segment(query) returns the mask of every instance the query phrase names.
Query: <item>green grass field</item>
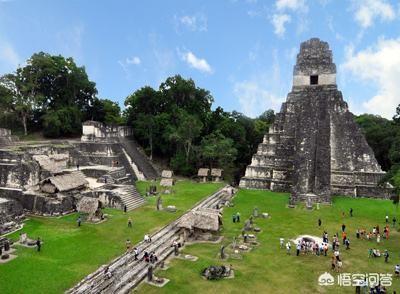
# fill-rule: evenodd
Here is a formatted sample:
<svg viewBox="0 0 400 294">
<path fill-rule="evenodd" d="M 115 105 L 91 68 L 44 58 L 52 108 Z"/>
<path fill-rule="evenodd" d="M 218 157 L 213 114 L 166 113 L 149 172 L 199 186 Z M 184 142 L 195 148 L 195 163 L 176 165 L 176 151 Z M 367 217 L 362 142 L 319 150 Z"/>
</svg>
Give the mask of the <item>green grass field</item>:
<svg viewBox="0 0 400 294">
<path fill-rule="evenodd" d="M 38 253 L 35 249 L 18 246 L 17 258 L 5 264 L 0 264 L 0 293 L 4 294 L 27 293 L 61 293 L 76 283 L 85 276 L 124 252 L 126 239 L 130 238 L 133 244 L 139 242 L 147 232 L 153 232 L 174 220 L 197 202 L 220 188 L 224 184 L 197 184 L 187 181 L 179 181 L 174 187 L 175 193 L 163 196 L 163 206 L 174 205 L 179 209 L 176 213 L 160 212 L 155 211 L 155 197 L 148 198 L 148 204 L 126 214 L 119 210 L 109 209 L 104 211 L 111 216 L 108 221 L 97 225 L 83 223 L 82 227 L 78 228 L 76 223 L 77 215 L 73 214 L 57 219 L 34 217 L 27 221 L 23 230 L 12 235 L 13 240 L 17 240 L 20 232 L 26 232 L 30 238 L 41 237 L 43 241 L 42 252 Z M 138 182 L 137 187 L 143 195 L 149 183 L 144 182 Z M 130 215 L 134 223 L 132 229 L 127 228 L 127 220 Z"/>
<path fill-rule="evenodd" d="M 355 289 L 351 287 L 327 286 L 318 286 L 318 276 L 326 271 L 330 272 L 330 257 L 332 252 L 326 257 L 310 255 L 295 256 L 295 246 L 292 246 L 292 255 L 288 256 L 285 249 L 279 249 L 279 238 L 292 239 L 304 233 L 321 237 L 323 229 L 327 230 L 330 238 L 335 232 L 340 232 L 342 223 L 346 223 L 346 230 L 351 241 L 351 249 L 346 251 L 343 245 L 340 250 L 343 261 L 343 272 L 350 273 L 393 273 L 394 265 L 400 261 L 399 249 L 400 233 L 392 229 L 389 240 L 382 239 L 378 246 L 376 241 L 358 240 L 355 236 L 355 232 L 358 227 L 370 230 L 378 223 L 383 230 L 386 212 L 391 218 L 398 210 L 390 201 L 366 199 L 356 199 L 341 197 L 335 197 L 332 206 L 321 206 L 320 210 L 308 211 L 303 205 L 295 208 L 287 208 L 288 195 L 262 191 L 241 190 L 234 200 L 235 206 L 224 210 L 224 226 L 222 234 L 226 237 L 222 243 L 227 245 L 232 242 L 233 237 L 240 234 L 245 219 L 249 217 L 254 207 L 258 207 L 260 212 L 267 212 L 271 214 L 271 219 L 256 219 L 254 223 L 262 229 L 258 236 L 258 241 L 262 244 L 244 255 L 242 260 L 230 260 L 222 262 L 217 257 L 221 244 L 197 244 L 186 247 L 183 252 L 200 257 L 197 262 L 193 262 L 176 259 L 171 259 L 171 267 L 165 271 L 157 271 L 156 276 L 165 277 L 171 280 L 164 288 L 158 288 L 144 284 L 138 288 L 137 293 L 287 293 L 355 293 Z M 221 265 L 232 264 L 235 270 L 235 278 L 216 281 L 205 281 L 200 274 L 202 269 L 210 265 Z M 368 248 L 376 247 L 382 251 L 387 248 L 390 253 L 389 263 L 385 265 L 383 257 L 373 259 L 368 257 Z M 241 212 L 242 220 L 240 224 L 231 223 L 232 213 Z M 400 290 L 400 280 L 393 278 L 393 285 L 389 290 Z M 351 206 L 354 211 L 354 217 L 350 218 L 347 214 Z M 317 222 L 319 216 L 322 220 L 322 226 L 318 229 Z M 346 211 L 346 216 L 342 218 L 342 211 Z M 331 273 L 336 277 L 336 272 Z"/>
</svg>

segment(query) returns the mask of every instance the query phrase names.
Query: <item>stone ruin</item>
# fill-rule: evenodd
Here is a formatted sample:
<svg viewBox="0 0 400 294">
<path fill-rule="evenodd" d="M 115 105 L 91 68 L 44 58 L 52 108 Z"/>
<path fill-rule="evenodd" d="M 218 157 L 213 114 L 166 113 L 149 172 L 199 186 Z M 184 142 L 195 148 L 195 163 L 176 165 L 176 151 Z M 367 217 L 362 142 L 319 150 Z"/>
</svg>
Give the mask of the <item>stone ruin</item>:
<svg viewBox="0 0 400 294">
<path fill-rule="evenodd" d="M 95 122 L 88 122 L 83 124 L 83 135 L 82 140 L 72 140 L 42 141 L 26 143 L 13 139 L 9 130 L 0 129 L 0 184 L 0 234 L 9 231 L 14 221 L 16 227 L 25 212 L 49 216 L 55 216 L 75 211 L 80 200 L 86 197 L 97 199 L 102 207 L 110 207 L 131 210 L 145 203 L 145 201 L 136 190 L 134 184 L 137 179 L 153 179 L 158 177 L 158 173 L 131 135 L 133 129 L 122 126 L 109 127 Z M 10 140 L 2 140 L 9 137 Z"/>
<path fill-rule="evenodd" d="M 315 38 L 301 44 L 293 74 L 293 87 L 276 118 L 268 133 L 264 137 L 246 170 L 245 176 L 240 180 L 240 187 L 244 188 L 263 189 L 282 192 L 291 192 L 291 204 L 301 201 L 307 201 L 311 203 L 331 201 L 331 195 L 343 195 L 355 197 L 365 197 L 390 198 L 392 189 L 388 184 L 384 187 L 377 185 L 385 174 L 381 169 L 360 128 L 354 120 L 354 118 L 336 85 L 336 67 L 332 59 L 332 53 L 327 43 Z"/>
<path fill-rule="evenodd" d="M 0 128 L 0 146 L 5 145 L 9 145 L 13 143 L 18 141 L 18 137 L 11 134 L 11 130 L 2 128 Z"/>
</svg>

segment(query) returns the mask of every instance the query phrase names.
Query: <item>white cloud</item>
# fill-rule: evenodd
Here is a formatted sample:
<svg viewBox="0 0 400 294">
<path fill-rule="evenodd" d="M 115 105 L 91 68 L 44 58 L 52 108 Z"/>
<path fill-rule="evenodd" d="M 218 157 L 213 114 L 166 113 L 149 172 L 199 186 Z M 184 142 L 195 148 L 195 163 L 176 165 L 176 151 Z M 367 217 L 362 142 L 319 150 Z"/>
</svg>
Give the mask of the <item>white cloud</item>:
<svg viewBox="0 0 400 294">
<path fill-rule="evenodd" d="M 277 0 L 275 4 L 276 8 L 281 11 L 286 10 L 290 10 L 300 12 L 304 12 L 308 11 L 308 8 L 305 2 L 305 0 Z"/>
<path fill-rule="evenodd" d="M 16 69 L 21 62 L 21 60 L 18 54 L 14 48 L 10 43 L 6 42 L 0 42 L 0 74 L 2 74 L 10 72 L 16 70 Z"/>
<path fill-rule="evenodd" d="M 179 17 L 175 15 L 174 17 L 178 30 L 178 27 L 182 26 L 191 31 L 197 31 L 202 32 L 207 31 L 207 17 L 202 13 L 197 13 L 193 15 L 184 15 Z"/>
<path fill-rule="evenodd" d="M 291 22 L 291 16 L 287 14 L 274 14 L 272 17 L 271 22 L 274 27 L 274 33 L 280 37 L 283 37 L 286 31 L 285 25 Z"/>
<path fill-rule="evenodd" d="M 198 70 L 202 72 L 210 74 L 213 73 L 213 70 L 207 61 L 207 60 L 198 57 L 193 53 L 191 51 L 181 52 L 178 49 L 178 54 L 180 55 L 182 60 L 186 62 L 189 66 Z"/>
<path fill-rule="evenodd" d="M 233 92 L 235 96 L 238 100 L 241 106 L 241 111 L 246 115 L 250 117 L 255 117 L 261 114 L 265 110 L 270 108 L 274 109 L 278 109 L 282 101 L 282 99 L 276 96 L 267 90 L 263 87 L 264 83 L 258 80 L 250 80 L 246 81 L 238 82 L 234 84 Z"/>
<path fill-rule="evenodd" d="M 365 112 L 377 114 L 390 119 L 394 115 L 396 107 L 400 104 L 400 38 L 398 39 L 381 39 L 372 47 L 356 52 L 351 47 L 347 50 L 345 63 L 341 66 L 344 72 L 348 72 L 357 79 L 377 86 L 377 93 L 362 104 Z"/>
<path fill-rule="evenodd" d="M 373 25 L 376 18 L 382 21 L 391 21 L 395 19 L 396 13 L 392 5 L 385 0 L 353 0 L 353 7 L 355 15 L 355 19 L 363 28 L 367 28 Z"/>
<path fill-rule="evenodd" d="M 141 59 L 139 57 L 135 56 L 131 58 L 126 58 L 126 61 L 125 59 L 126 64 L 138 65 L 141 64 Z"/>
</svg>

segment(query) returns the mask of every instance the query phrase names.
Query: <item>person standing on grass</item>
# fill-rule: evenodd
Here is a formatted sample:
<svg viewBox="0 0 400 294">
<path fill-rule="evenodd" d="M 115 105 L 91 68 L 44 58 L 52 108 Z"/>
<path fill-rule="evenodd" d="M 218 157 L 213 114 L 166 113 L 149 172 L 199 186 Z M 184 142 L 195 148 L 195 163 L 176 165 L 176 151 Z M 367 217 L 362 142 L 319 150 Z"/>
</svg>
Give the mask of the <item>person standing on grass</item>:
<svg viewBox="0 0 400 294">
<path fill-rule="evenodd" d="M 239 224 L 240 220 L 240 214 L 238 211 L 236 214 L 236 222 L 238 222 Z"/>
<path fill-rule="evenodd" d="M 296 249 L 296 256 L 299 256 L 301 248 L 301 245 L 300 240 L 297 244 Z"/>
<path fill-rule="evenodd" d="M 131 242 L 128 238 L 126 241 L 126 250 L 129 252 L 131 248 Z"/>
<path fill-rule="evenodd" d="M 385 220 L 386 223 L 390 222 L 389 221 L 389 217 L 390 216 L 386 215 Z"/>
<path fill-rule="evenodd" d="M 41 241 L 39 236 L 36 241 L 37 251 L 40 252 L 41 250 Z"/>
<path fill-rule="evenodd" d="M 400 273 L 400 266 L 398 263 L 395 267 L 395 276 L 399 277 Z"/>
<path fill-rule="evenodd" d="M 346 249 L 347 250 L 351 249 L 350 248 L 350 241 L 347 237 L 345 241 Z"/>
<path fill-rule="evenodd" d="M 132 220 L 130 216 L 128 219 L 128 228 L 132 228 Z"/>
<path fill-rule="evenodd" d="M 318 222 L 318 226 L 321 227 L 322 223 L 321 219 L 319 217 Z"/>
<path fill-rule="evenodd" d="M 280 238 L 280 247 L 281 249 L 284 248 L 284 238 Z"/>
<path fill-rule="evenodd" d="M 380 243 L 380 234 L 377 234 L 377 240 L 376 238 L 377 243 Z"/>
<path fill-rule="evenodd" d="M 346 225 L 344 224 L 342 224 L 342 232 L 345 232 Z"/>
<path fill-rule="evenodd" d="M 389 256 L 388 250 L 386 250 L 385 249 L 384 254 L 385 261 L 387 264 Z"/>
<path fill-rule="evenodd" d="M 81 225 L 81 222 L 82 220 L 80 215 L 77 220 L 78 227 L 82 226 Z"/>
<path fill-rule="evenodd" d="M 354 209 L 350 208 L 350 217 L 353 217 L 353 210 Z"/>
<path fill-rule="evenodd" d="M 128 206 L 124 205 L 124 212 L 126 215 L 127 211 L 127 207 Z"/>
<path fill-rule="evenodd" d="M 287 254 L 290 255 L 291 253 L 290 254 L 291 248 L 291 244 L 289 240 L 286 244 L 286 246 Z"/>
<path fill-rule="evenodd" d="M 232 222 L 235 223 L 236 223 L 236 214 L 233 214 L 232 217 Z"/>
</svg>

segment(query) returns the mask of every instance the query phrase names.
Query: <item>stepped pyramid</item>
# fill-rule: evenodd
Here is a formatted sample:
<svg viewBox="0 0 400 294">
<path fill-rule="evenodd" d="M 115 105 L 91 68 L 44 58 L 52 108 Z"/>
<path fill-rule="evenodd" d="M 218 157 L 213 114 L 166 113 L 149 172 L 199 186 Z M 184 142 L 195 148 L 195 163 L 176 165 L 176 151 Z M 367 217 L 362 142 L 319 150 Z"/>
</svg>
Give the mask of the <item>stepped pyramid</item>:
<svg viewBox="0 0 400 294">
<path fill-rule="evenodd" d="M 258 147 L 257 153 L 253 155 L 251 164 L 247 167 L 245 175 L 240 182 L 241 188 L 266 189 L 277 191 L 291 192 L 291 204 L 301 201 L 324 202 L 331 202 L 331 195 L 344 195 L 356 197 L 371 197 L 386 198 L 390 197 L 390 188 L 378 187 L 378 183 L 384 174 L 376 160 L 372 150 L 368 145 L 361 130 L 354 120 L 353 116 L 336 85 L 336 69 L 328 43 L 314 38 L 301 44 L 293 74 L 293 86 L 274 122 Z"/>
</svg>

